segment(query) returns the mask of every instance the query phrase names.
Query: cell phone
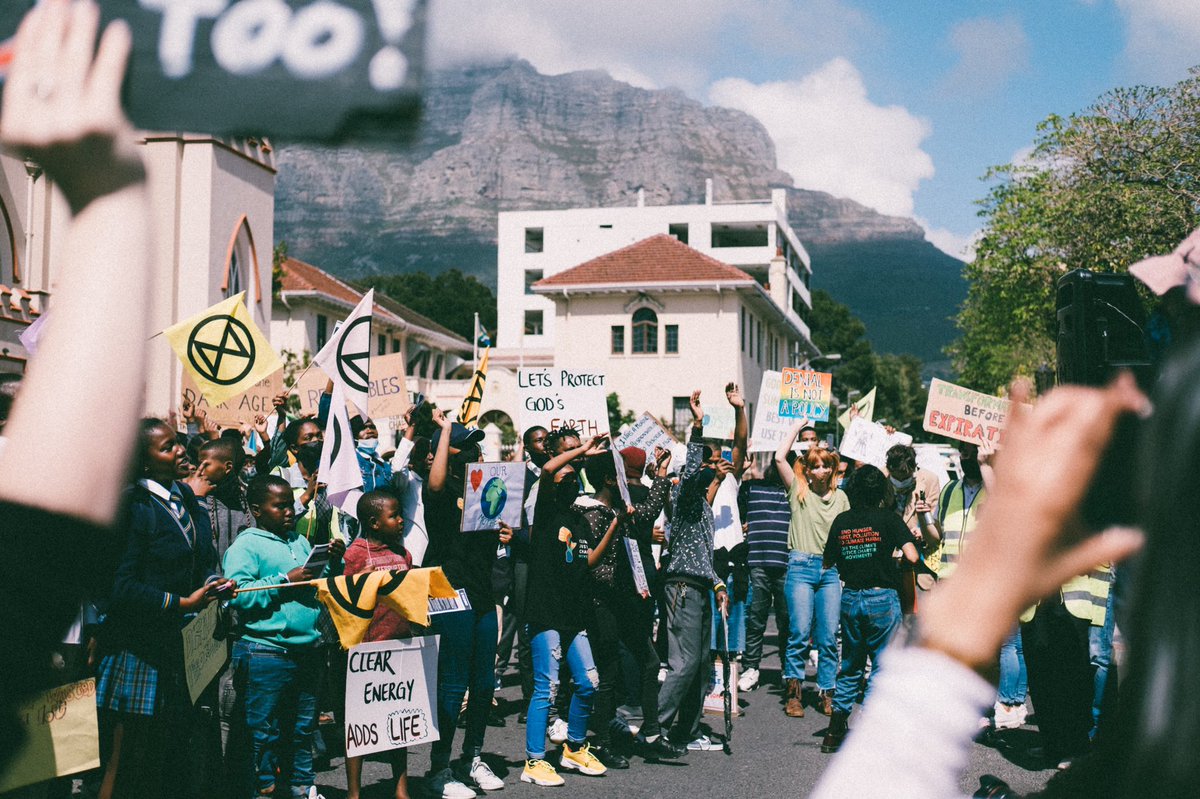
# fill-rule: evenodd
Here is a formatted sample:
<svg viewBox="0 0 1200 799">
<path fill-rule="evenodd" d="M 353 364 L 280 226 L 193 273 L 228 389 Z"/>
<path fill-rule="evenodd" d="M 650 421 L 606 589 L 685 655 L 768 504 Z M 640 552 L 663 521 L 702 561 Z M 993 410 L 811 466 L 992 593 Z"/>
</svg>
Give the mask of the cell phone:
<svg viewBox="0 0 1200 799">
<path fill-rule="evenodd" d="M 720 458 L 732 464 L 733 462 L 732 456 L 732 452 L 731 448 L 722 448 L 720 452 Z"/>
<path fill-rule="evenodd" d="M 330 544 L 326 543 L 322 543 L 314 546 L 303 566 L 305 570 L 318 574 L 324 571 L 330 559 Z"/>
</svg>

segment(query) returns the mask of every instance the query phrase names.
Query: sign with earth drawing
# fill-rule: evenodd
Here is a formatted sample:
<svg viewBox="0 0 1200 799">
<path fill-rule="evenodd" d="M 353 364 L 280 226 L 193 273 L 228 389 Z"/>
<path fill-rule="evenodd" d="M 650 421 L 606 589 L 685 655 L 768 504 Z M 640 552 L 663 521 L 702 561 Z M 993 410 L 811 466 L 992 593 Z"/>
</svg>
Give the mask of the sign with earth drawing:
<svg viewBox="0 0 1200 799">
<path fill-rule="evenodd" d="M 520 462 L 469 463 L 466 474 L 461 531 L 465 532 L 474 531 L 495 531 L 502 522 L 514 528 L 520 527 L 526 470 L 525 465 Z"/>
</svg>

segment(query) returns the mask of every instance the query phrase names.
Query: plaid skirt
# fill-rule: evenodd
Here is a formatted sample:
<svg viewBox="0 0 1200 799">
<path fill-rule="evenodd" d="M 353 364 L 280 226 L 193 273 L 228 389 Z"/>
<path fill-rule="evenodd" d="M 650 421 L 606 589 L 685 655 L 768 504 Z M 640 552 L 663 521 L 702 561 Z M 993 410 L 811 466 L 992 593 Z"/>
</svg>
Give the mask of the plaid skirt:
<svg viewBox="0 0 1200 799">
<path fill-rule="evenodd" d="M 118 712 L 152 717 L 161 706 L 160 697 L 160 671 L 129 651 L 121 651 L 102 658 L 97 671 L 96 695 L 98 708 Z"/>
</svg>

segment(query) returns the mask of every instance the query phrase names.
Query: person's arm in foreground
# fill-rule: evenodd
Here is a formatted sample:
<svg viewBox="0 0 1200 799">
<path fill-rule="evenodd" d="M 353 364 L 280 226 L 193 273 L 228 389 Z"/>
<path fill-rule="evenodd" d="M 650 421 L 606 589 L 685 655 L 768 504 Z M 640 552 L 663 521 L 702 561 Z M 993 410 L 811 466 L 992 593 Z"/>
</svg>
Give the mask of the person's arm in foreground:
<svg viewBox="0 0 1200 799">
<path fill-rule="evenodd" d="M 997 458 L 995 490 L 981 514 L 979 525 L 953 579 L 933 593 L 921 613 L 915 648 L 885 652 L 881 671 L 860 720 L 817 787 L 813 797 L 955 796 L 980 712 L 994 700 L 995 687 L 979 675 L 991 672 L 999 649 L 1021 611 L 1056 590 L 1068 579 L 1109 561 L 1119 561 L 1138 549 L 1142 540 L 1139 532 L 1119 528 L 1081 539 L 1075 514 L 1120 414 L 1141 410 L 1146 403 L 1127 374 L 1105 390 L 1071 387 L 1054 389 L 1033 412 L 1015 412 L 1005 436 L 1005 450 Z M 939 685 L 934 702 L 915 685 Z M 911 741 L 921 741 L 922 758 L 913 757 Z M 1014 397 L 1014 409 L 1025 398 Z"/>
<path fill-rule="evenodd" d="M 45 337 L 30 367 L 6 430 L 9 441 L 0 462 L 0 500 L 23 504 L 105 525 L 114 521 L 142 408 L 152 276 L 149 253 L 149 210 L 144 168 L 131 130 L 121 110 L 118 97 L 131 45 L 129 27 L 120 21 L 108 26 L 92 59 L 100 18 L 97 4 L 52 0 L 33 9 L 20 26 L 0 112 L 0 140 L 10 151 L 41 164 L 64 195 L 74 215 L 58 260 L 65 268 Z M 72 479 L 63 481 L 61 460 L 46 455 L 45 431 L 74 443 Z M 104 420 L 104 435 L 96 435 L 96 420 Z"/>
</svg>

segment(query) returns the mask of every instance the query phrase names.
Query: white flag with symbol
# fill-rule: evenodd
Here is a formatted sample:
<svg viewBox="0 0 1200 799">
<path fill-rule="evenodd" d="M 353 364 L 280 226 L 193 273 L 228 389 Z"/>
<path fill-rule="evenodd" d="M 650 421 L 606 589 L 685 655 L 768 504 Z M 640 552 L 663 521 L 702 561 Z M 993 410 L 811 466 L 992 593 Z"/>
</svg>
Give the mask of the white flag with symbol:
<svg viewBox="0 0 1200 799">
<path fill-rule="evenodd" d="M 318 481 L 326 485 L 327 496 L 331 504 L 342 507 L 344 499 L 350 492 L 363 489 L 362 473 L 358 463 L 354 438 L 351 431 L 345 398 L 340 383 L 335 381 L 331 401 L 330 415 L 327 423 L 318 474 Z"/>
<path fill-rule="evenodd" d="M 371 341 L 371 327 L 374 290 L 371 288 L 314 358 L 315 363 L 338 385 L 342 387 L 346 399 L 355 405 L 364 416 L 368 414 L 369 368 Z"/>
</svg>

